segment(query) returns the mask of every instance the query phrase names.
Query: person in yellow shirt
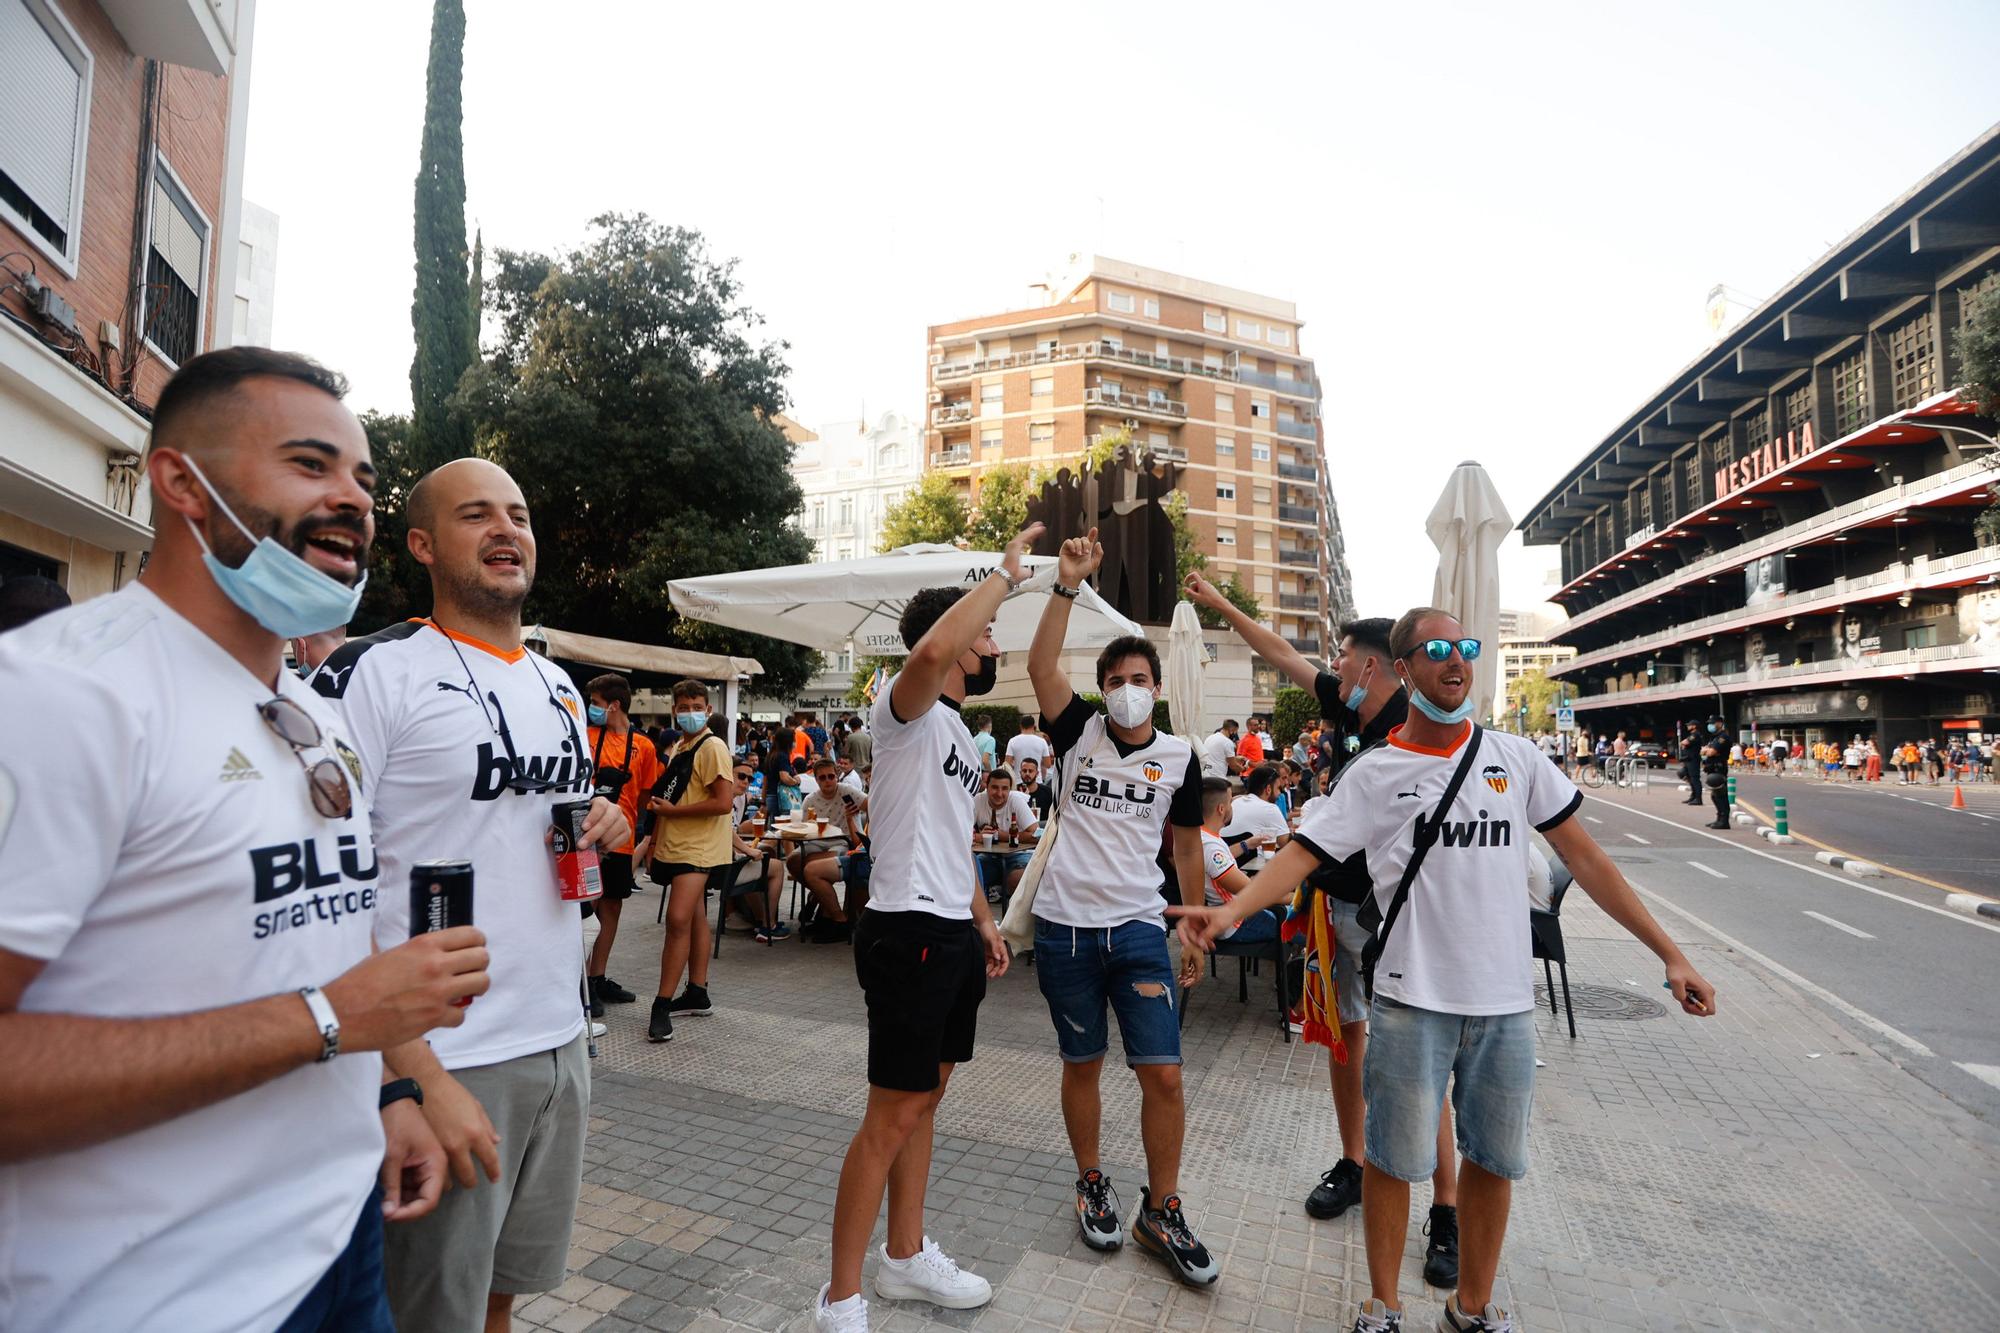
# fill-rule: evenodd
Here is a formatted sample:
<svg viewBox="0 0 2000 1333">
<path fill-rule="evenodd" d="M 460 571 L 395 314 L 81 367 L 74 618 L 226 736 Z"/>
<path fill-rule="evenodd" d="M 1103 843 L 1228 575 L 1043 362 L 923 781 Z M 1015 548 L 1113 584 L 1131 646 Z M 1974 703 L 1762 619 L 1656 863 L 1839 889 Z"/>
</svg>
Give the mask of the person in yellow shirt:
<svg viewBox="0 0 2000 1333">
<path fill-rule="evenodd" d="M 732 861 L 732 817 L 735 794 L 732 756 L 725 741 L 709 729 L 710 710 L 707 686 L 689 679 L 673 687 L 672 702 L 677 737 L 648 805 L 653 818 L 654 878 L 668 885 L 660 982 L 649 1020 L 648 1041 L 671 1041 L 674 1015 L 707 1016 L 714 1011 L 707 989 L 712 933 L 703 907 L 709 874 Z M 687 987 L 677 999 L 672 996 L 684 968 L 688 975 Z"/>
</svg>

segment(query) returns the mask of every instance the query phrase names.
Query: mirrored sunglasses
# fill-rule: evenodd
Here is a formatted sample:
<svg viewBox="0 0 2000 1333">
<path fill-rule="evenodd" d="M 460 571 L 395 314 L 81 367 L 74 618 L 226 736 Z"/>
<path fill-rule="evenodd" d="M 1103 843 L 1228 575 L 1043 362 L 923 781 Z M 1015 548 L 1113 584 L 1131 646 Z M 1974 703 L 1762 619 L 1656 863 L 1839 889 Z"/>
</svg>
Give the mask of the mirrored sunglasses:
<svg viewBox="0 0 2000 1333">
<path fill-rule="evenodd" d="M 1463 661 L 1470 663 L 1478 659 L 1481 652 L 1481 640 L 1474 638 L 1467 638 L 1459 640 L 1431 639 L 1424 642 L 1414 651 L 1420 651 L 1432 662 L 1445 662 L 1455 649 Z"/>
</svg>

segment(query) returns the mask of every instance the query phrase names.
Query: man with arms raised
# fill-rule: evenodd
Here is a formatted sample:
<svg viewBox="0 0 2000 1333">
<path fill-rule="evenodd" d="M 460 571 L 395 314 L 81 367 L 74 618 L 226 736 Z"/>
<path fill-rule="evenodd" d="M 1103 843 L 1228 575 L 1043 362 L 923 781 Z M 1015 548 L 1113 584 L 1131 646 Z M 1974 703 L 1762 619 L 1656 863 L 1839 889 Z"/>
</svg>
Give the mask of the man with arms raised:
<svg viewBox="0 0 2000 1333">
<path fill-rule="evenodd" d="M 486 991 L 486 950 L 471 927 L 424 936 L 370 957 L 369 931 L 378 896 L 401 890 L 379 871 L 367 810 L 377 782 L 333 713 L 284 667 L 283 641 L 345 623 L 357 599 L 372 531 L 374 470 L 361 426 L 339 401 L 345 382 L 304 357 L 239 347 L 191 359 L 160 394 L 147 464 L 158 530 L 145 574 L 122 591 L 49 615 L 0 642 L 0 1070 L 0 1327 L 23 1330 L 390 1330 L 379 1267 L 383 1224 L 428 1211 L 442 1185 L 442 1157 L 414 1102 L 386 1094 L 378 1052 L 463 1019 L 453 1001 Z"/>
<path fill-rule="evenodd" d="M 874 1288 L 883 1299 L 920 1299 L 958 1310 L 979 1307 L 992 1298 L 988 1281 L 963 1271 L 924 1233 L 923 1206 L 931 1157 L 933 1116 L 956 1065 L 972 1058 L 978 1008 L 989 978 L 1005 974 L 1010 956 L 976 880 L 967 835 L 984 765 L 960 712 L 964 698 L 992 690 L 999 657 L 990 624 L 1004 597 L 1026 579 L 1023 558 L 1043 529 L 1037 522 L 1008 543 L 1001 565 L 975 586 L 923 589 L 908 601 L 898 629 L 910 655 L 871 708 L 874 769 L 871 784 L 872 898 L 853 939 L 855 966 L 867 1005 L 869 1098 L 863 1120 L 844 1157 L 834 1213 L 831 1280 L 821 1289 L 812 1314 L 819 1333 L 866 1333 L 869 1317 L 860 1289 L 865 1248 L 887 1189 L 889 1217 Z"/>
<path fill-rule="evenodd" d="M 1713 1014 L 1715 994 L 1639 901 L 1615 865 L 1574 817 L 1582 795 L 1524 739 L 1473 725 L 1472 667 L 1481 647 L 1443 610 L 1425 607 L 1406 612 L 1391 632 L 1392 661 L 1415 710 L 1385 743 L 1353 760 L 1326 801 L 1313 805 L 1289 846 L 1227 906 L 1179 910 L 1185 944 L 1197 948 L 1253 911 L 1283 901 L 1316 866 L 1364 852 L 1374 889 L 1367 914 L 1379 949 L 1364 1078 L 1368 1106 L 1362 1198 L 1372 1294 L 1352 1326 L 1357 1333 L 1384 1333 L 1404 1327 L 1398 1280 L 1408 1222 L 1410 1183 L 1428 1177 L 1436 1166 L 1436 1128 L 1448 1081 L 1455 1080 L 1462 1256 L 1457 1288 L 1436 1325 L 1440 1333 L 1513 1333 L 1513 1322 L 1491 1299 L 1514 1181 L 1525 1175 L 1534 1068 L 1532 948 L 1528 923 L 1530 829 L 1542 832 L 1595 902 L 1663 960 L 1667 984 L 1687 1014 Z"/>
<path fill-rule="evenodd" d="M 488 461 L 463 457 L 426 474 L 407 497 L 408 550 L 430 572 L 434 613 L 345 644 L 313 679 L 318 691 L 336 700 L 367 770 L 376 774 L 376 834 L 386 895 L 375 926 L 378 944 L 389 945 L 409 934 L 407 883 L 412 863 L 447 858 L 474 862 L 476 919 L 507 964 L 462 1026 L 390 1052 L 391 1064 L 423 1086 L 423 1112 L 447 1152 L 457 1185 L 428 1218 L 392 1230 L 385 1249 L 390 1298 L 399 1326 L 414 1330 L 506 1330 L 515 1295 L 548 1290 L 562 1282 L 581 1171 L 589 1085 L 580 990 L 584 964 L 578 906 L 561 897 L 548 844 L 552 803 L 588 798 L 594 777 L 581 695 L 562 672 L 532 656 L 523 644 L 521 610 L 534 579 L 536 548 L 526 501 L 508 473 Z M 583 846 L 622 846 L 630 828 L 615 804 L 597 797 L 583 830 Z"/>
<path fill-rule="evenodd" d="M 1118 1249 L 1124 1241 L 1117 1202 L 1100 1158 L 1101 1068 L 1108 1047 L 1107 1004 L 1116 1014 L 1124 1053 L 1140 1084 L 1142 1134 L 1149 1178 L 1131 1227 L 1137 1242 L 1191 1286 L 1215 1283 L 1220 1267 L 1183 1217 L 1177 1179 L 1185 1127 L 1178 989 L 1168 950 L 1157 854 L 1170 838 L 1181 901 L 1202 902 L 1201 765 L 1189 742 L 1154 728 L 1160 662 L 1151 642 L 1137 636 L 1116 638 L 1101 651 L 1095 670 L 1109 720 L 1076 695 L 1058 664 L 1073 599 L 1104 553 L 1094 530 L 1061 546 L 1057 581 L 1030 649 L 1029 674 L 1064 776 L 1079 766 L 1051 825 L 1055 841 L 1034 900 L 1036 971 L 1063 1057 L 1062 1110 L 1078 1168 L 1077 1213 L 1083 1240 L 1097 1250 Z M 1181 986 L 1199 980 L 1203 953 L 1184 951 Z"/>
<path fill-rule="evenodd" d="M 1309 911 L 1324 911 L 1335 958 L 1318 960 L 1322 975 L 1336 982 L 1335 1010 L 1346 1055 L 1329 1048 L 1329 1074 L 1342 1152 L 1338 1161 L 1324 1173 L 1303 1204 L 1310 1217 L 1335 1220 L 1362 1202 L 1365 1108 L 1363 1072 L 1368 1044 L 1368 1003 L 1361 977 L 1361 955 L 1370 933 L 1359 921 L 1360 908 L 1373 890 L 1364 857 L 1360 853 L 1320 868 L 1307 878 Z M 1378 746 L 1407 718 L 1408 704 L 1395 671 L 1390 640 L 1394 623 L 1386 618 L 1362 618 L 1343 622 L 1332 672 L 1322 671 L 1282 637 L 1247 616 L 1196 572 L 1187 582 L 1191 599 L 1224 615 L 1255 652 L 1300 687 L 1314 691 L 1324 718 L 1346 714 L 1356 720 L 1361 750 Z M 1458 1280 L 1457 1171 L 1449 1103 L 1439 1113 L 1432 1198 L 1426 1223 L 1425 1281 L 1449 1290 Z M 1329 757 L 1335 783 L 1352 757 L 1337 749 Z"/>
</svg>

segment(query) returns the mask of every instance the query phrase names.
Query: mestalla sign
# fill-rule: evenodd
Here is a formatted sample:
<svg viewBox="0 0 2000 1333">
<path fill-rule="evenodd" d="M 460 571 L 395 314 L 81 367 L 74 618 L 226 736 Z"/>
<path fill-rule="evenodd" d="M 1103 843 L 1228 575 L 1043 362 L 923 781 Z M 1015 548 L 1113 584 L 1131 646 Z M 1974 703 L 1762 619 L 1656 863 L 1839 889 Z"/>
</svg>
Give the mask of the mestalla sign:
<svg viewBox="0 0 2000 1333">
<path fill-rule="evenodd" d="M 1764 723 L 1871 717 L 1876 696 L 1866 691 L 1822 691 L 1769 696 L 1747 700 L 1744 705 L 1744 720 Z"/>
<path fill-rule="evenodd" d="M 1811 423 L 1807 423 L 1797 430 L 1767 441 L 1760 447 L 1716 470 L 1714 475 L 1716 499 L 1720 499 L 1765 479 L 1778 470 L 1802 459 L 1817 448 Z"/>
</svg>

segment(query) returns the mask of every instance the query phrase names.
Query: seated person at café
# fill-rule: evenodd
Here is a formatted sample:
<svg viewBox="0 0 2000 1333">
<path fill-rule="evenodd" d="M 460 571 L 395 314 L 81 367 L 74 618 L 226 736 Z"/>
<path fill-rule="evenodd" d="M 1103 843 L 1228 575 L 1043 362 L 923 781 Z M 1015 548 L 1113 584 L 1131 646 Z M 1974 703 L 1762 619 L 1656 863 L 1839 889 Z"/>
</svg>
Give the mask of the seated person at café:
<svg viewBox="0 0 2000 1333">
<path fill-rule="evenodd" d="M 790 866 L 812 895 L 819 910 L 805 938 L 815 943 L 843 942 L 851 936 L 851 921 L 833 887 L 841 871 L 841 854 L 860 845 L 860 817 L 868 801 L 840 783 L 835 761 L 821 756 L 813 765 L 814 788 L 805 799 L 801 817 L 822 824 L 822 836 L 805 841 L 791 854 Z"/>
<path fill-rule="evenodd" d="M 984 798 L 975 798 L 973 832 L 974 846 L 981 882 L 989 902 L 1002 903 L 1010 898 L 1030 860 L 1040 821 L 1025 797 L 1015 789 L 1013 773 L 1003 766 L 987 773 Z"/>
<path fill-rule="evenodd" d="M 1055 792 L 1050 784 L 1041 780 L 1042 768 L 1034 758 L 1024 758 L 1021 762 L 1019 780 L 1015 790 L 1026 799 L 1038 820 L 1046 822 L 1050 815 L 1055 798 Z"/>
<path fill-rule="evenodd" d="M 1205 906 L 1223 906 L 1249 883 L 1249 878 L 1237 864 L 1222 836 L 1222 830 L 1231 820 L 1232 790 L 1227 779 L 1210 777 L 1202 782 L 1202 850 Z M 1252 914 L 1232 930 L 1221 934 L 1217 939 L 1233 939 L 1241 943 L 1266 943 L 1278 939 L 1280 919 L 1275 909 L 1266 909 Z"/>
<path fill-rule="evenodd" d="M 746 760 L 737 762 L 734 771 L 736 790 L 732 826 L 732 858 L 735 870 L 730 904 L 753 928 L 759 941 L 768 943 L 790 936 L 790 928 L 779 919 L 779 903 L 784 882 L 783 860 L 759 843 L 765 825 L 761 813 L 749 810 L 755 771 Z M 761 882 L 765 890 L 761 896 L 748 887 Z"/>
<path fill-rule="evenodd" d="M 1242 780 L 1243 791 L 1233 798 L 1230 819 L 1221 832 L 1222 840 L 1231 848 L 1239 863 L 1260 850 L 1271 851 L 1288 840 L 1290 830 L 1286 817 L 1271 800 L 1279 777 L 1279 769 L 1269 765 L 1260 765 L 1246 772 Z"/>
</svg>

